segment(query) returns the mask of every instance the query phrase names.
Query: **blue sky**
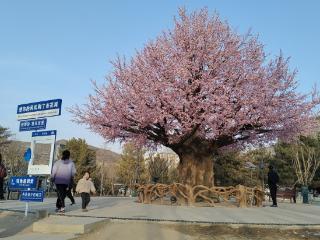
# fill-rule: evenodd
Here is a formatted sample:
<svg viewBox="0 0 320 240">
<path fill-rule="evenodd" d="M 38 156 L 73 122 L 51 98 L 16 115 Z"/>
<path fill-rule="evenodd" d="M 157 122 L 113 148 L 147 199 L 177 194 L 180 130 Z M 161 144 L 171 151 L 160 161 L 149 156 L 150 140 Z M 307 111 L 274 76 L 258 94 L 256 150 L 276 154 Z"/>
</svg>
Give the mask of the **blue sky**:
<svg viewBox="0 0 320 240">
<path fill-rule="evenodd" d="M 280 48 L 286 56 L 291 56 L 291 67 L 298 69 L 299 92 L 309 92 L 316 82 L 320 87 L 320 77 L 318 73 L 320 69 L 320 1 L 300 1 L 296 0 L 268 1 L 241 0 L 182 1 L 83 1 L 79 0 L 33 1 L 0 0 L 0 125 L 10 128 L 16 139 L 30 141 L 31 132 L 19 133 L 16 117 L 16 109 L 18 104 L 57 98 L 63 98 L 63 111 L 61 117 L 48 118 L 48 129 L 58 129 L 58 139 L 65 138 L 78 137 L 85 138 L 89 144 L 106 147 L 119 153 L 120 149 L 119 144 L 111 144 L 105 145 L 103 139 L 85 128 L 70 121 L 71 116 L 65 109 L 77 103 L 81 104 L 86 102 L 88 94 L 92 92 L 91 79 L 103 84 L 105 77 L 111 69 L 109 61 L 119 54 L 128 57 L 133 56 L 136 49 L 141 49 L 148 40 L 154 39 L 162 30 L 173 27 L 173 16 L 177 14 L 178 6 L 184 6 L 190 11 L 207 6 L 211 14 L 215 10 L 239 32 L 245 32 L 250 28 L 260 36 L 260 40 L 265 44 L 266 52 L 273 56 L 279 53 Z"/>
</svg>

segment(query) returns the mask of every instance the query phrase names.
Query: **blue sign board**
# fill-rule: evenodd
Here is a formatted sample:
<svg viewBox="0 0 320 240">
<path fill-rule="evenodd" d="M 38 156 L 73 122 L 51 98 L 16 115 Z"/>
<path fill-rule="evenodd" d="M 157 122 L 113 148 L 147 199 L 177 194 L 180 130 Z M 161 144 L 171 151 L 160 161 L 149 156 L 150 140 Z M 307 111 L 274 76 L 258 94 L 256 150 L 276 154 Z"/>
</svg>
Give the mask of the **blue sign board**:
<svg viewBox="0 0 320 240">
<path fill-rule="evenodd" d="M 35 202 L 43 202 L 44 196 L 44 191 L 38 190 L 23 190 L 19 192 L 21 193 L 20 197 L 20 201 Z"/>
<path fill-rule="evenodd" d="M 32 137 L 47 136 L 56 135 L 57 130 L 56 132 L 56 130 L 51 130 L 47 131 L 42 131 L 36 132 L 32 132 Z"/>
<path fill-rule="evenodd" d="M 44 117 L 51 117 L 61 115 L 61 111 L 62 101 L 61 99 L 54 99 L 52 100 L 42 101 L 38 102 L 23 104 L 18 105 L 17 110 L 17 114 L 18 120 L 32 119 Z"/>
<path fill-rule="evenodd" d="M 46 129 L 47 119 L 43 118 L 45 119 L 40 119 L 30 120 L 20 121 L 20 125 L 19 129 L 20 133 L 22 131 L 30 131 L 37 130 Z"/>
<path fill-rule="evenodd" d="M 31 176 L 33 177 L 25 176 L 14 176 L 10 178 L 9 188 L 14 189 L 23 189 L 32 188 L 36 188 L 37 182 L 37 177 Z"/>
</svg>

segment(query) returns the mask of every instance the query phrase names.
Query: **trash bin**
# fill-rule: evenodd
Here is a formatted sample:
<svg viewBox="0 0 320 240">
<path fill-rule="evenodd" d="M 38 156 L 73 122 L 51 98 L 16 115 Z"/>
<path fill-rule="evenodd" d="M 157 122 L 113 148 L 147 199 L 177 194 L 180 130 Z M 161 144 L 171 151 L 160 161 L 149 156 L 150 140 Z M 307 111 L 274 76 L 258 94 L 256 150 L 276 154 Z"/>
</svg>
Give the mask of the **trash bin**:
<svg viewBox="0 0 320 240">
<path fill-rule="evenodd" d="M 137 197 L 137 193 L 136 190 L 132 190 L 131 195 L 133 197 Z"/>
</svg>

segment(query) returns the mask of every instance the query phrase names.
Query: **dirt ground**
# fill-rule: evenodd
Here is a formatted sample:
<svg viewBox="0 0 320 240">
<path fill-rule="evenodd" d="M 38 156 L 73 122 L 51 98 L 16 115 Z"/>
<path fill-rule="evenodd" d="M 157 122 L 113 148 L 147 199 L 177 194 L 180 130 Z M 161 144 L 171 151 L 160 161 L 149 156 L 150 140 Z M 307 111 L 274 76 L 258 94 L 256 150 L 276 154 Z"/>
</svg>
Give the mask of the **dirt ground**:
<svg viewBox="0 0 320 240">
<path fill-rule="evenodd" d="M 203 225 L 170 223 L 166 224 L 164 223 L 130 222 L 111 222 L 113 223 L 108 223 L 91 233 L 85 234 L 74 239 L 79 240 L 129 240 L 150 240 L 148 239 L 157 240 L 169 239 L 172 240 L 219 240 L 295 240 L 300 240 L 304 239 L 313 240 L 320 239 L 320 229 L 307 230 L 281 229 L 277 229 L 257 227 L 247 227 L 239 226 L 241 227 L 222 225 Z"/>
</svg>

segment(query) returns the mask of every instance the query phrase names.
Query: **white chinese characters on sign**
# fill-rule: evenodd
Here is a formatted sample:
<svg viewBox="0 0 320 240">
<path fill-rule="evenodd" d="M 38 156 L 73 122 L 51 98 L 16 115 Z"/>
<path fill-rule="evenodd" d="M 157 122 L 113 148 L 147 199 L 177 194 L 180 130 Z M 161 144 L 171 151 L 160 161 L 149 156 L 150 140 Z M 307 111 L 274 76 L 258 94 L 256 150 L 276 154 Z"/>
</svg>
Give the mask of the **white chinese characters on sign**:
<svg viewBox="0 0 320 240">
<path fill-rule="evenodd" d="M 34 183 L 34 179 L 21 179 L 17 178 L 16 180 L 16 184 L 20 184 L 20 186 L 27 186 L 29 184 L 33 184 Z"/>
<path fill-rule="evenodd" d="M 28 104 L 19 105 L 18 110 L 18 114 L 20 113 L 24 113 L 36 111 L 46 110 L 55 109 L 59 107 L 59 104 L 61 100 L 57 99 L 55 100 L 51 100 L 43 102 Z"/>
<path fill-rule="evenodd" d="M 62 101 L 61 99 L 52 99 L 54 100 L 49 100 L 45 101 L 30 103 L 18 105 L 17 110 L 17 117 L 20 122 L 20 120 L 35 119 L 40 118 L 57 116 L 61 115 L 61 111 Z"/>
</svg>

